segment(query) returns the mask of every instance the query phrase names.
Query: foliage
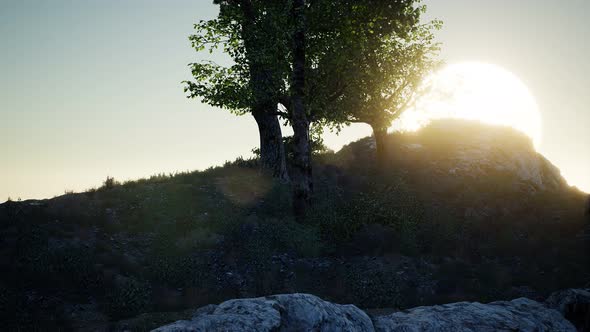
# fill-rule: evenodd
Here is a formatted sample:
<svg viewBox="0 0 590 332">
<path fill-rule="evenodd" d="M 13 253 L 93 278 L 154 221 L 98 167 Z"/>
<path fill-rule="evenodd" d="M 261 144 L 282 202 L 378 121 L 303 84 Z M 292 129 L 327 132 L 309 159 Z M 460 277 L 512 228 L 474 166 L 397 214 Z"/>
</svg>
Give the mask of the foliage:
<svg viewBox="0 0 590 332">
<path fill-rule="evenodd" d="M 210 278 L 214 277 L 210 272 L 208 266 L 210 263 L 198 256 L 187 254 L 182 254 L 167 252 L 161 252 L 156 254 L 150 260 L 148 268 L 150 275 L 150 279 L 157 282 L 177 288 L 182 287 L 194 287 L 201 288 L 206 287 L 211 284 Z"/>
<path fill-rule="evenodd" d="M 79 287 L 88 291 L 95 289 L 101 285 L 101 281 L 98 277 L 93 268 L 95 256 L 93 251 L 84 246 L 67 243 L 56 243 L 48 242 L 49 233 L 37 225 L 28 227 L 22 227 L 18 242 L 19 248 L 15 254 L 18 258 L 19 264 L 16 268 L 23 279 L 18 282 L 30 281 L 49 289 L 53 289 L 68 286 Z"/>
<path fill-rule="evenodd" d="M 312 257 L 316 256 L 320 253 L 321 243 L 317 231 L 315 227 L 298 224 L 293 219 L 282 219 L 284 220 L 270 219 L 260 220 L 250 219 L 247 224 L 238 226 L 229 232 L 228 237 L 228 243 L 234 250 L 238 250 L 247 260 L 263 262 L 276 252 L 285 252 L 290 253 L 298 257 Z M 245 238 L 244 234 L 249 234 Z"/>
<path fill-rule="evenodd" d="M 170 308 L 158 302 L 157 292 L 171 290 L 179 299 L 173 308 L 188 308 L 240 296 L 257 296 L 280 292 L 313 291 L 326 299 L 366 306 L 403 307 L 416 304 L 414 296 L 419 290 L 421 273 L 385 263 L 390 258 L 425 263 L 432 275 L 427 291 L 432 291 L 418 304 L 464 300 L 489 300 L 521 296 L 513 291 L 525 285 L 541 295 L 553 290 L 578 285 L 588 277 L 587 253 L 579 236 L 585 227 L 582 211 L 588 197 L 563 187 L 523 193 L 532 184 L 520 182 L 513 173 L 485 170 L 487 178 L 457 178 L 446 174 L 445 153 L 424 152 L 425 159 L 402 160 L 384 173 L 373 168 L 367 138 L 336 153 L 318 154 L 315 160 L 316 204 L 304 225 L 296 223 L 289 208 L 291 199 L 288 186 L 265 179 L 257 169 L 257 161 L 240 159 L 203 171 L 156 175 L 150 178 L 123 183 L 109 190 L 63 196 L 36 205 L 15 202 L 0 205 L 0 225 L 2 233 L 0 267 L 9 271 L 0 277 L 0 315 L 9 325 L 29 329 L 25 321 L 46 322 L 53 328 L 65 303 L 85 303 L 89 297 L 98 300 L 100 310 L 115 319 L 145 311 Z M 451 146 L 451 138 L 425 132 L 424 149 L 432 142 Z M 45 299 L 60 299 L 54 310 L 48 311 Z M 490 215 L 470 215 L 468 211 L 493 211 Z M 122 257 L 132 256 L 137 263 L 129 266 Z M 404 136 L 390 137 L 405 146 Z M 109 285 L 115 285 L 105 297 L 104 289 Z M 381 239 L 379 244 L 368 240 Z"/>
<path fill-rule="evenodd" d="M 438 20 L 426 25 L 419 25 L 420 16 L 426 8 L 416 0 L 378 1 L 320 0 L 307 3 L 303 1 L 220 0 L 214 2 L 221 7 L 217 18 L 195 24 L 196 34 L 190 37 L 193 48 L 200 52 L 207 50 L 212 53 L 220 49 L 230 57 L 231 64 L 224 66 L 205 60 L 190 65 L 194 80 L 184 82 L 188 98 L 198 98 L 209 105 L 227 109 L 237 114 L 252 113 L 258 122 L 261 135 L 261 159 L 263 168 L 272 169 L 275 176 L 286 178 L 283 162 L 283 151 L 276 142 L 271 149 L 264 146 L 269 142 L 265 132 L 279 127 L 261 124 L 262 114 L 275 123 L 278 114 L 294 128 L 291 156 L 294 213 L 299 220 L 310 204 L 313 190 L 310 137 L 310 123 L 328 124 L 338 128 L 351 122 L 367 122 L 382 129 L 387 128 L 392 119 L 414 99 L 416 89 L 424 74 L 435 64 L 431 57 L 439 48 L 433 42 L 431 29 L 440 27 Z M 279 131 L 268 137 L 281 136 Z"/>
<path fill-rule="evenodd" d="M 381 269 L 373 269 L 365 264 L 351 268 L 346 271 L 346 285 L 351 297 L 358 306 L 377 308 L 400 308 L 405 306 L 405 301 L 403 292 L 405 291 L 403 283 L 399 278 L 395 267 L 391 266 L 387 266 Z"/>
<path fill-rule="evenodd" d="M 220 8 L 218 17 L 208 21 L 201 21 L 194 26 L 196 33 L 189 38 L 195 50 L 212 53 L 220 49 L 231 58 L 232 65 L 226 66 L 206 60 L 190 64 L 194 80 L 185 82 L 185 90 L 190 98 L 199 98 L 204 102 L 213 106 L 224 108 L 240 115 L 251 111 L 256 105 L 265 103 L 269 100 L 278 100 L 278 95 L 285 92 L 284 78 L 289 70 L 286 60 L 288 41 L 286 37 L 287 17 L 282 14 L 288 11 L 286 1 L 269 2 L 259 1 L 252 1 L 250 6 L 239 6 L 228 1 L 218 1 Z"/>
<path fill-rule="evenodd" d="M 420 241 L 420 236 L 425 224 L 424 213 L 425 208 L 401 178 L 390 177 L 386 176 L 379 179 L 375 183 L 365 184 L 366 188 L 359 188 L 353 192 L 331 188 L 321 188 L 317 198 L 317 203 L 309 217 L 313 224 L 318 224 L 325 241 L 335 244 L 341 244 L 349 242 L 360 230 L 363 226 L 371 224 L 379 224 L 391 227 L 396 235 L 396 247 L 406 254 L 415 254 L 420 253 L 424 246 Z"/>
<path fill-rule="evenodd" d="M 339 97 L 331 103 L 323 106 L 335 110 L 330 112 L 332 123 L 337 126 L 353 122 L 364 122 L 380 130 L 387 129 L 393 120 L 412 105 L 427 90 L 423 83 L 428 74 L 441 64 L 436 58 L 440 49 L 439 44 L 434 41 L 433 31 L 440 29 L 442 24 L 438 19 L 425 24 L 420 23 L 420 17 L 426 10 L 425 5 L 406 10 L 413 19 L 408 21 L 404 31 L 393 30 L 388 21 L 379 16 L 362 24 L 354 34 L 356 38 L 355 48 L 345 49 L 354 65 L 346 69 L 353 72 L 346 75 L 355 78 L 346 82 Z"/>
<path fill-rule="evenodd" d="M 418 84 L 437 63 L 433 58 L 438 51 L 438 45 L 433 40 L 432 30 L 440 28 L 440 20 L 420 25 L 420 18 L 426 8 L 416 0 L 378 1 L 320 0 L 306 6 L 306 69 L 305 103 L 309 119 L 338 127 L 352 121 L 366 121 L 366 116 L 391 118 L 412 101 Z M 290 85 L 292 65 L 291 37 L 296 25 L 290 18 L 289 0 L 272 2 L 252 0 L 239 5 L 232 1 L 218 1 L 220 12 L 217 18 L 195 24 L 196 33 L 189 38 L 194 49 L 211 53 L 221 50 L 231 58 L 231 65 L 224 66 L 205 60 L 190 65 L 195 80 L 185 82 L 185 89 L 191 98 L 200 98 L 203 102 L 241 114 L 251 111 L 255 105 L 270 101 L 286 112 L 277 112 L 287 120 L 291 119 Z M 384 97 L 375 99 L 378 94 Z"/>
<path fill-rule="evenodd" d="M 31 331 L 58 330 L 65 325 L 65 321 L 62 316 L 58 308 L 49 305 L 41 305 L 29 299 L 25 289 L 15 289 L 1 285 L 0 290 L 0 318 L 3 330 L 10 331 Z"/>
<path fill-rule="evenodd" d="M 325 154 L 331 150 L 325 145 L 320 133 L 312 132 L 310 136 L 311 149 L 312 155 L 318 155 Z M 285 146 L 285 151 L 286 157 L 288 161 L 293 160 L 294 148 L 293 136 L 288 136 L 283 138 L 283 142 Z M 255 156 L 260 156 L 260 148 L 255 148 L 251 150 Z"/>
<path fill-rule="evenodd" d="M 102 188 L 107 189 L 112 189 L 119 184 L 114 178 L 115 177 L 107 176 L 106 180 L 103 183 L 103 184 Z"/>
<path fill-rule="evenodd" d="M 113 318 L 123 318 L 130 317 L 149 310 L 151 302 L 151 290 L 150 285 L 132 278 L 123 280 L 107 295 L 106 310 Z"/>
</svg>

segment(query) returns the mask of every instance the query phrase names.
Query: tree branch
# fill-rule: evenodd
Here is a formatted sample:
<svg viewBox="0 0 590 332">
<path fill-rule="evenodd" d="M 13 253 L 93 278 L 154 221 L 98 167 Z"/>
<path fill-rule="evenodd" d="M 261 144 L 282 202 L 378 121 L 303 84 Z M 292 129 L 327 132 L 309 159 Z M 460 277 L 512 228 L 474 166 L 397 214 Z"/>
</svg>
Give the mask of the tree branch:
<svg viewBox="0 0 590 332">
<path fill-rule="evenodd" d="M 282 95 L 278 98 L 279 103 L 283 105 L 284 107 L 288 109 L 291 103 L 291 97 L 287 95 Z"/>
<path fill-rule="evenodd" d="M 337 99 L 343 94 L 345 89 L 347 88 L 349 84 L 345 84 L 342 86 L 336 91 L 329 96 L 327 100 L 329 103 L 333 102 Z"/>
</svg>

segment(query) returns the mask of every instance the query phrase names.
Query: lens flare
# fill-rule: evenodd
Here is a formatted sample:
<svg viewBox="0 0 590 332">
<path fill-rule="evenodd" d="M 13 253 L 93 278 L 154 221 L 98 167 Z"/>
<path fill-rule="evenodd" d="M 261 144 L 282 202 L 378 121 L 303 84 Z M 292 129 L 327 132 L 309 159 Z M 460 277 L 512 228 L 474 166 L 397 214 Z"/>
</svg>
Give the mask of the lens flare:
<svg viewBox="0 0 590 332">
<path fill-rule="evenodd" d="M 405 112 L 402 116 L 394 125 L 394 129 L 407 130 L 415 130 L 435 119 L 448 118 L 456 118 L 480 121 L 484 123 L 496 125 L 509 126 L 524 133 L 531 138 L 535 147 L 538 148 L 541 141 L 541 118 L 536 101 L 526 85 L 515 75 L 509 71 L 497 65 L 473 62 L 450 65 L 430 77 L 424 82 L 428 92 L 416 103 L 415 107 Z"/>
</svg>

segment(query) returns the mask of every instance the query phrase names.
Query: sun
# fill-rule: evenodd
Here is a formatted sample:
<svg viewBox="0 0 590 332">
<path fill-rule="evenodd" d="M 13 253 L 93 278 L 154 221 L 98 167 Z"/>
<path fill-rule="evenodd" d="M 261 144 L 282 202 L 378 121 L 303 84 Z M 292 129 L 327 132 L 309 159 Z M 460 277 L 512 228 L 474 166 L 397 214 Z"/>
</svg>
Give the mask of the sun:
<svg viewBox="0 0 590 332">
<path fill-rule="evenodd" d="M 434 119 L 449 118 L 456 118 L 481 121 L 485 123 L 512 127 L 524 133 L 532 139 L 534 145 L 537 149 L 541 141 L 541 118 L 537 104 L 532 94 L 524 83 L 515 75 L 509 71 L 497 65 L 474 62 L 467 62 L 447 66 L 427 79 L 425 83 L 428 92 L 417 102 L 414 108 L 406 111 L 395 125 L 396 129 L 407 130 L 415 130 Z"/>
</svg>

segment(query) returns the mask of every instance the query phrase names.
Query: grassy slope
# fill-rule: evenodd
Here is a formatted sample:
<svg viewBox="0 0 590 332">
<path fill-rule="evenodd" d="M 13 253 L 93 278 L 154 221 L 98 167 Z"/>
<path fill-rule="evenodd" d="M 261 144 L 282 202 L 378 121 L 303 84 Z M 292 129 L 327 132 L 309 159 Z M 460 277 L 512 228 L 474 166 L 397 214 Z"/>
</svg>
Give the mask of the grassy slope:
<svg viewBox="0 0 590 332">
<path fill-rule="evenodd" d="M 316 187 L 315 207 L 304 226 L 295 223 L 290 215 L 290 190 L 257 173 L 255 161 L 239 161 L 206 171 L 154 177 L 36 203 L 9 203 L 0 206 L 0 218 L 3 236 L 0 245 L 0 266 L 4 272 L 0 278 L 0 318 L 15 327 L 48 326 L 96 326 L 145 312 L 180 310 L 237 297 L 283 292 L 311 292 L 332 300 L 355 303 L 364 307 L 408 306 L 465 299 L 483 301 L 515 296 L 515 289 L 534 296 L 588 282 L 588 253 L 579 237 L 584 227 L 582 212 L 585 196 L 566 187 L 534 193 L 523 191 L 514 174 L 498 172 L 485 177 L 454 179 L 447 176 L 441 137 L 427 131 L 417 137 L 391 136 L 395 148 L 401 143 L 438 142 L 434 151 L 415 158 L 405 158 L 403 149 L 394 148 L 391 170 L 385 174 L 371 168 L 373 157 L 366 140 L 350 145 L 337 154 L 316 155 L 315 179 Z M 151 323 L 133 321 L 147 328 L 180 317 L 161 317 Z M 425 165 L 432 160 L 439 162 L 435 168 Z"/>
</svg>

